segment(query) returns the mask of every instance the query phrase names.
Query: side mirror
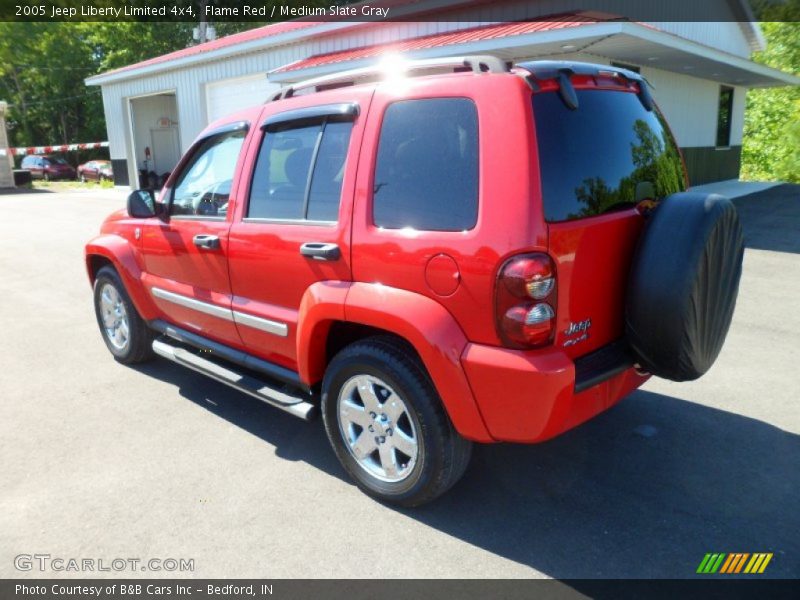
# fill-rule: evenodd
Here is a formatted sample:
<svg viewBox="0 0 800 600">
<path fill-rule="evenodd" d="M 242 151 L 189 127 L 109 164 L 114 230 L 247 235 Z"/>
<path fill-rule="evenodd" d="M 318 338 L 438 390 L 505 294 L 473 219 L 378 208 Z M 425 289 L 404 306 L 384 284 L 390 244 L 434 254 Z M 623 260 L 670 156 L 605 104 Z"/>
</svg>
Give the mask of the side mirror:
<svg viewBox="0 0 800 600">
<path fill-rule="evenodd" d="M 151 218 L 157 215 L 155 196 L 153 191 L 140 189 L 133 192 L 127 197 L 127 211 L 130 216 L 136 218 Z"/>
</svg>

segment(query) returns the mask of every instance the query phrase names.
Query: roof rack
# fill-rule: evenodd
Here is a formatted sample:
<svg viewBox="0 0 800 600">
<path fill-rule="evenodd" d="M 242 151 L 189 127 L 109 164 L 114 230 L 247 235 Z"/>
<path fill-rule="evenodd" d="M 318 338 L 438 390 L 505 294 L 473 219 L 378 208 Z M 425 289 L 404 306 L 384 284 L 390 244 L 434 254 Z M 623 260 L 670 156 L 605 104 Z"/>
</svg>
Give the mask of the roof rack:
<svg viewBox="0 0 800 600">
<path fill-rule="evenodd" d="M 450 67 L 454 68 L 465 67 L 470 68 L 473 73 L 505 73 L 509 71 L 504 61 L 497 57 L 489 55 L 475 55 L 473 56 L 449 57 L 403 61 L 401 65 L 404 72 Z M 365 67 L 348 70 L 318 77 L 299 82 L 282 89 L 270 97 L 268 101 L 274 101 L 291 97 L 299 90 L 326 85 L 348 82 L 386 74 L 388 68 L 380 63 Z"/>
</svg>

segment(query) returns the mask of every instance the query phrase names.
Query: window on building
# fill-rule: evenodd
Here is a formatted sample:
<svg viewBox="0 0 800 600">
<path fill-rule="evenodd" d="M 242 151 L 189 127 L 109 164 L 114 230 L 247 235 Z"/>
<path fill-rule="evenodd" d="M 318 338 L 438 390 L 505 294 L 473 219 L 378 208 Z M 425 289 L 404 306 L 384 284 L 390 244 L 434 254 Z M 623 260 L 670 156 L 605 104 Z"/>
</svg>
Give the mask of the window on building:
<svg viewBox="0 0 800 600">
<path fill-rule="evenodd" d="M 259 154 L 251 187 L 248 217 L 281 220 L 302 220 L 332 222 L 337 221 L 346 160 L 353 123 L 349 121 L 323 121 L 309 125 L 289 127 L 266 133 Z"/>
<path fill-rule="evenodd" d="M 730 147 L 731 126 L 734 90 L 733 88 L 726 86 L 720 86 L 717 126 L 716 147 Z"/>
<path fill-rule="evenodd" d="M 373 204 L 373 218 L 375 225 L 389 229 L 410 228 L 433 231 L 458 231 L 472 229 L 477 222 L 478 204 L 478 119 L 475 104 L 467 98 L 438 98 L 432 99 L 399 101 L 389 106 L 385 113 L 381 130 L 374 183 Z"/>
<path fill-rule="evenodd" d="M 170 210 L 170 215 L 187 215 L 213 217 L 225 216 L 237 161 L 247 131 L 239 130 L 210 137 L 202 141 L 194 151 L 190 160 L 179 175 L 174 188 Z"/>
</svg>

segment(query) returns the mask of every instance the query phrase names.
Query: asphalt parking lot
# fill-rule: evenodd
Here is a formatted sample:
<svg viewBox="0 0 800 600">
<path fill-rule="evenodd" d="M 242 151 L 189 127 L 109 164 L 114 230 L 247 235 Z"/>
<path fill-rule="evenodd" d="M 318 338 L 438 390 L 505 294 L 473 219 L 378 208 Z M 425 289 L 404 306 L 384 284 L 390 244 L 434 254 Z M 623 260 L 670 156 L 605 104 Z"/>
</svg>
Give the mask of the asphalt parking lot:
<svg viewBox="0 0 800 600">
<path fill-rule="evenodd" d="M 445 498 L 419 510 L 395 510 L 372 501 L 350 484 L 330 451 L 320 421 L 308 424 L 205 378 L 160 360 L 135 369 L 115 363 L 98 333 L 81 253 L 107 212 L 122 206 L 124 197 L 111 189 L 0 195 L 0 452 L 0 577 L 97 576 L 105 573 L 21 572 L 14 568 L 15 555 L 41 553 L 64 558 L 194 558 L 194 571 L 171 575 L 203 577 L 554 577 L 691 577 L 706 552 L 775 552 L 767 571 L 772 577 L 800 577 L 800 260 L 800 186 L 784 186 L 738 200 L 748 244 L 739 300 L 727 344 L 712 372 L 697 382 L 679 384 L 654 380 L 595 421 L 540 446 L 477 446 L 469 473 Z M 107 575 L 151 577 L 166 573 L 129 571 Z"/>
</svg>

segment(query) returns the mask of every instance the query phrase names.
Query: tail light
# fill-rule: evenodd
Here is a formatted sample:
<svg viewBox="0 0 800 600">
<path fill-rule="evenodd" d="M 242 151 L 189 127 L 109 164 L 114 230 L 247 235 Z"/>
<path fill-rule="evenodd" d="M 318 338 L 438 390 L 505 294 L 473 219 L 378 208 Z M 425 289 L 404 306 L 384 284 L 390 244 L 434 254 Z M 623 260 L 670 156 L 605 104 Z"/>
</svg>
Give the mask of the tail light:
<svg viewBox="0 0 800 600">
<path fill-rule="evenodd" d="M 501 268 L 497 279 L 495 304 L 497 328 L 501 339 L 505 345 L 517 348 L 528 348 L 544 346 L 552 342 L 555 330 L 556 316 L 555 311 L 557 296 L 556 274 L 553 260 L 545 253 L 533 253 L 512 257 Z"/>
</svg>

